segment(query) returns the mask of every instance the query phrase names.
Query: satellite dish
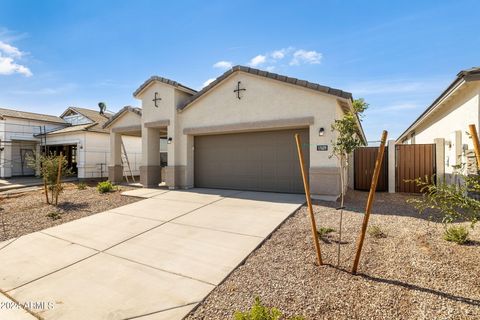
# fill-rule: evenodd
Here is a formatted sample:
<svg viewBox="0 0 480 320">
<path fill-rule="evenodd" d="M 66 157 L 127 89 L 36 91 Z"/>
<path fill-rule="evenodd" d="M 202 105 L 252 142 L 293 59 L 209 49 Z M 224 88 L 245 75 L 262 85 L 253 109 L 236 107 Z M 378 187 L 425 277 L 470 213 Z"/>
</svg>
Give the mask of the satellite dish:
<svg viewBox="0 0 480 320">
<path fill-rule="evenodd" d="M 106 104 L 103 102 L 99 102 L 98 105 L 100 110 L 99 111 L 99 112 L 102 116 L 105 112 L 106 110 Z"/>
</svg>

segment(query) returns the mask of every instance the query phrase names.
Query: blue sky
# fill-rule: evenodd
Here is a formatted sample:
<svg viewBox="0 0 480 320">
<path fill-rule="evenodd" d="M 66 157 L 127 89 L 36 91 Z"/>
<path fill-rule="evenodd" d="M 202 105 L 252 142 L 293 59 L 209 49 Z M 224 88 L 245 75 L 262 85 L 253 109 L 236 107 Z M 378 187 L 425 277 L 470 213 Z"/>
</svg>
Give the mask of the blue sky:
<svg viewBox="0 0 480 320">
<path fill-rule="evenodd" d="M 453 79 L 459 70 L 480 65 L 480 23 L 478 17 L 480 1 L 262 1 L 86 1 L 48 1 L 0 0 L 0 107 L 59 115 L 68 105 L 96 108 L 98 101 L 105 101 L 109 109 L 115 111 L 126 105 L 139 105 L 139 101 L 132 98 L 132 92 L 151 75 L 161 75 L 199 90 L 206 81 L 220 75 L 230 63 L 248 65 L 350 91 L 356 97 L 363 97 L 371 104 L 363 123 L 368 140 L 378 140 L 381 130 L 386 128 L 395 139 Z"/>
</svg>

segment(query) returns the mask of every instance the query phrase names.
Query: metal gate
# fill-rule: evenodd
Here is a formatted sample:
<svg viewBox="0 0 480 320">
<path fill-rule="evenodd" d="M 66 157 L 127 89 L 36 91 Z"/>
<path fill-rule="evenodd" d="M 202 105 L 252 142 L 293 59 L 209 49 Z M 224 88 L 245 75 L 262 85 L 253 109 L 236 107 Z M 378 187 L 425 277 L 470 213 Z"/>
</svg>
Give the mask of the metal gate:
<svg viewBox="0 0 480 320">
<path fill-rule="evenodd" d="M 354 150 L 354 189 L 356 190 L 369 191 L 371 185 L 373 173 L 378 152 L 379 147 L 361 147 Z M 385 148 L 385 151 L 378 183 L 376 191 L 388 191 L 388 148 Z"/>
<path fill-rule="evenodd" d="M 420 193 L 420 189 L 414 182 L 410 181 L 419 178 L 434 177 L 436 170 L 436 161 L 435 144 L 402 144 L 400 145 L 396 145 L 396 192 L 415 193 Z"/>
</svg>

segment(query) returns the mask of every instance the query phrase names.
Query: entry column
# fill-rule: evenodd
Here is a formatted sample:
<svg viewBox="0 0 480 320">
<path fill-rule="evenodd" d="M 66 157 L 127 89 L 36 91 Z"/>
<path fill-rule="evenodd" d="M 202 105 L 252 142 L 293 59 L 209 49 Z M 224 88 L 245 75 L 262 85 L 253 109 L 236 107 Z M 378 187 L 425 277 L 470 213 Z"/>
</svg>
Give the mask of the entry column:
<svg viewBox="0 0 480 320">
<path fill-rule="evenodd" d="M 111 132 L 110 135 L 110 163 L 108 169 L 108 174 L 109 180 L 113 183 L 121 183 L 123 180 L 123 169 L 121 157 L 121 133 Z"/>
<path fill-rule="evenodd" d="M 141 184 L 145 187 L 158 187 L 161 180 L 160 152 L 160 132 L 158 128 L 150 128 L 143 126 L 142 129 L 142 165 L 140 168 L 140 176 Z"/>
</svg>

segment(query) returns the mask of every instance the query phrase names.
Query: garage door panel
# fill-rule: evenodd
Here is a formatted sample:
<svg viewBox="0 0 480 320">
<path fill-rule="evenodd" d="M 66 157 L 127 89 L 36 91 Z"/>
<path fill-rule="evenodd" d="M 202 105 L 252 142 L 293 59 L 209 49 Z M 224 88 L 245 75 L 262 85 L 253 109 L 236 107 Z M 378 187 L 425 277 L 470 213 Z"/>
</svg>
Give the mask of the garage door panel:
<svg viewBox="0 0 480 320">
<path fill-rule="evenodd" d="M 299 129 L 297 130 L 288 130 L 204 136 L 195 137 L 195 172 L 194 177 L 196 187 L 221 188 L 284 192 L 303 193 L 303 187 L 297 155 L 294 134 L 301 133 L 307 169 L 309 156 L 308 144 L 309 140 L 308 129 Z"/>
</svg>

